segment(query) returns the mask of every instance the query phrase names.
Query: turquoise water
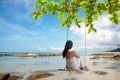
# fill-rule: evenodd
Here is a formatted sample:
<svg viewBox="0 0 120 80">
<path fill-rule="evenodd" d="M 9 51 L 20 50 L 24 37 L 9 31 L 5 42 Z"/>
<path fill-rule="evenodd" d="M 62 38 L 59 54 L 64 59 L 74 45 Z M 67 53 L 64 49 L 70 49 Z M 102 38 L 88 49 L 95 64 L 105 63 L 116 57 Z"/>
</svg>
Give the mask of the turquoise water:
<svg viewBox="0 0 120 80">
<path fill-rule="evenodd" d="M 0 57 L 0 72 L 30 72 L 42 70 L 49 70 L 63 68 L 63 67 L 65 64 L 65 59 L 64 61 L 62 57 L 44 57 L 30 58 L 15 57 Z"/>
<path fill-rule="evenodd" d="M 61 53 L 59 52 L 0 52 L 0 54 L 17 54 L 26 53 L 30 53 L 41 54 L 54 53 Z"/>
<path fill-rule="evenodd" d="M 53 73 L 58 71 L 58 69 L 62 69 L 64 68 L 66 63 L 62 56 L 58 56 L 44 57 L 38 57 L 34 58 L 30 57 L 26 58 L 28 57 L 13 57 L 7 56 L 9 57 L 0 57 L 0 72 L 7 72 L 11 74 L 16 74 L 23 77 L 22 78 L 22 79 L 19 80 L 23 80 L 30 75 L 30 74 L 35 72 L 38 71 L 42 71 L 53 72 Z M 106 59 L 100 58 L 102 59 L 97 60 L 98 65 L 96 66 L 106 69 L 114 69 L 120 72 L 120 61 L 116 61 L 112 59 Z M 87 65 L 91 65 L 94 60 L 90 60 L 88 59 L 92 56 L 87 56 L 86 58 L 86 62 L 90 64 Z M 81 56 L 82 64 L 84 63 L 84 56 Z M 95 61 L 96 63 L 96 60 Z"/>
<path fill-rule="evenodd" d="M 56 56 L 54 57 L 41 57 L 31 58 L 33 57 L 29 58 L 31 57 L 26 58 L 18 57 L 0 57 L 0 72 L 7 72 L 11 74 L 12 75 L 17 75 L 22 78 L 18 79 L 20 80 L 26 80 L 27 77 L 31 74 L 37 71 L 42 71 L 53 72 L 53 73 L 57 71 L 59 70 L 57 69 L 63 69 L 65 66 L 65 59 L 61 58 L 63 57 L 58 57 Z"/>
<path fill-rule="evenodd" d="M 48 71 L 46 70 L 54 70 L 63 69 L 65 66 L 65 58 L 64 60 L 62 56 L 54 56 L 52 57 L 38 57 L 34 58 L 30 57 L 26 58 L 22 57 L 0 57 L 0 72 L 22 72 L 20 73 L 32 72 L 37 71 L 44 70 Z M 118 67 L 116 68 L 120 67 L 120 61 L 116 61 L 112 59 L 104 59 L 102 58 L 97 61 L 99 63 L 98 65 L 105 68 L 108 67 Z M 84 63 L 84 56 L 81 56 L 82 63 Z M 92 61 L 88 59 L 90 58 L 89 57 L 91 56 L 87 56 L 87 58 L 86 62 Z"/>
</svg>

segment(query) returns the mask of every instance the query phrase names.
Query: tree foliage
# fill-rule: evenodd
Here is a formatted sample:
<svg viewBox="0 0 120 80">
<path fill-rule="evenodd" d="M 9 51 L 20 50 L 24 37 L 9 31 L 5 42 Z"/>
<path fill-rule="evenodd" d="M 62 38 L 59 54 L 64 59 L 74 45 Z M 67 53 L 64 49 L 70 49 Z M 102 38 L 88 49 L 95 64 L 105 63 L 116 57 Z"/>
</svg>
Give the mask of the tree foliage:
<svg viewBox="0 0 120 80">
<path fill-rule="evenodd" d="M 82 23 L 80 22 L 85 21 L 86 28 L 87 27 L 89 27 L 88 33 L 92 32 L 90 31 L 95 31 L 96 33 L 96 30 L 94 26 L 93 22 L 97 20 L 101 14 L 105 13 L 109 15 L 109 20 L 116 24 L 120 24 L 120 13 L 119 15 L 120 9 L 120 0 L 36 0 L 35 4 L 34 5 L 35 10 L 33 12 L 33 17 L 35 20 L 41 18 L 41 16 L 46 15 L 44 14 L 48 14 L 57 15 L 59 20 L 60 20 L 62 21 L 60 23 L 63 28 L 64 26 L 68 28 L 70 28 L 72 23 L 74 23 L 79 28 L 81 27 L 79 23 Z M 80 10 L 84 11 L 85 16 L 82 18 L 80 17 L 81 13 L 80 11 L 82 11 Z"/>
</svg>

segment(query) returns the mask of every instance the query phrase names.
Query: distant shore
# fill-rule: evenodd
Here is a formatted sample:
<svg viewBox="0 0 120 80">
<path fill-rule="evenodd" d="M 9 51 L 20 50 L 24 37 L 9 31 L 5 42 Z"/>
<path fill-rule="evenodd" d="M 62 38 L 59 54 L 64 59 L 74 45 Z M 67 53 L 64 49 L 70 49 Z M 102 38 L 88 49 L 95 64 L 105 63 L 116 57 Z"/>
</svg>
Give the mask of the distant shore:
<svg viewBox="0 0 120 80">
<path fill-rule="evenodd" d="M 120 52 L 120 48 L 118 48 L 114 49 L 107 52 Z"/>
<path fill-rule="evenodd" d="M 44 57 L 57 56 L 62 56 L 62 53 L 48 53 L 44 54 L 40 53 L 42 54 L 38 53 L 30 53 L 24 52 L 26 53 L 18 53 L 20 54 L 15 53 L 11 54 L 13 53 L 10 54 L 6 53 L 2 53 L 1 52 L 0 57 L 8 56 L 15 57 Z M 112 58 L 119 57 L 120 55 L 120 54 L 117 54 L 113 52 L 112 53 L 110 52 L 105 52 L 99 53 L 100 52 L 91 54 L 89 55 L 93 56 L 93 59 L 96 59 L 101 57 L 102 58 Z M 91 57 L 91 59 L 92 59 L 92 58 Z"/>
<path fill-rule="evenodd" d="M 55 56 L 62 56 L 62 54 L 58 53 L 52 53 L 42 54 L 30 53 L 26 53 L 14 54 L 3 54 L 5 53 L 2 54 L 1 52 L 0 57 L 6 56 L 19 57 L 42 57 Z"/>
<path fill-rule="evenodd" d="M 56 53 L 48 53 L 44 54 L 30 53 L 21 53 L 19 54 L 0 54 L 0 57 L 10 56 L 13 57 L 45 57 L 58 56 L 62 56 L 62 54 L 58 53 L 60 54 Z M 116 60 L 119 60 L 120 62 L 120 54 L 115 54 L 113 51 L 112 53 L 110 52 L 105 53 L 107 52 L 104 53 L 105 52 L 100 53 L 94 53 L 90 55 L 94 57 L 90 58 L 91 59 L 97 59 L 104 58 L 108 58 Z"/>
<path fill-rule="evenodd" d="M 89 59 L 97 59 L 104 58 L 108 58 L 116 60 L 120 60 L 120 54 L 111 53 L 107 52 L 109 53 L 97 53 L 91 54 L 93 57 Z"/>
</svg>

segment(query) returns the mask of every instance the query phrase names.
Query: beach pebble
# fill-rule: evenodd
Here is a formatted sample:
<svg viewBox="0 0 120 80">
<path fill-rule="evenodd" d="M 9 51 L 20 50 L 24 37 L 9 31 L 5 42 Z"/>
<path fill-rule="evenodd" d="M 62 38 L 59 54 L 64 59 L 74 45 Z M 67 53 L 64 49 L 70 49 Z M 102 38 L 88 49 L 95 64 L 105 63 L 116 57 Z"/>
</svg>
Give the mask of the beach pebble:
<svg viewBox="0 0 120 80">
<path fill-rule="evenodd" d="M 34 74 L 33 74 L 28 77 L 29 80 L 35 80 L 39 78 L 43 78 L 55 75 L 50 73 L 44 72 L 38 72 Z"/>
<path fill-rule="evenodd" d="M 108 73 L 104 71 L 94 71 L 95 74 L 102 75 L 106 75 Z"/>
<path fill-rule="evenodd" d="M 8 73 L 0 73 L 0 80 L 7 80 L 10 76 L 10 74 Z"/>
<path fill-rule="evenodd" d="M 19 76 L 13 75 L 11 76 L 10 76 L 8 80 L 16 80 L 20 77 Z"/>
<path fill-rule="evenodd" d="M 93 62 L 93 65 L 97 65 L 97 62 Z"/>
</svg>

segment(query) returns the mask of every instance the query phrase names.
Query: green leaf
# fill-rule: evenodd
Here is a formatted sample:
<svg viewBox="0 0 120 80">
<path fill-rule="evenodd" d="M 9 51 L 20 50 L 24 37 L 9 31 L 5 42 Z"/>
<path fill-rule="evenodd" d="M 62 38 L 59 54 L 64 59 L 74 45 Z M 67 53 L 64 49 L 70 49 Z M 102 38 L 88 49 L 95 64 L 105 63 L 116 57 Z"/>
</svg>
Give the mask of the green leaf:
<svg viewBox="0 0 120 80">
<path fill-rule="evenodd" d="M 37 13 L 34 11 L 32 11 L 32 14 L 35 15 Z"/>
<path fill-rule="evenodd" d="M 42 4 L 43 3 L 47 2 L 47 0 L 41 0 Z"/>
<path fill-rule="evenodd" d="M 60 11 L 58 11 L 58 19 L 61 20 L 63 19 L 64 15 L 64 13 Z"/>
<path fill-rule="evenodd" d="M 115 24 L 119 24 L 117 23 L 119 22 L 115 17 L 114 20 L 113 20 Z"/>
<path fill-rule="evenodd" d="M 38 19 L 43 15 L 38 15 L 37 18 Z"/>
<path fill-rule="evenodd" d="M 34 8 L 38 7 L 38 3 L 37 1 L 34 5 Z"/>
<path fill-rule="evenodd" d="M 95 32 L 97 32 L 97 31 L 93 26 L 92 30 Z"/>
<path fill-rule="evenodd" d="M 90 27 L 88 31 L 88 34 L 92 32 L 93 28 L 93 24 L 90 24 Z M 94 28 L 94 30 L 95 30 L 95 29 Z"/>
<path fill-rule="evenodd" d="M 77 27 L 80 28 L 82 27 L 77 23 Z"/>
<path fill-rule="evenodd" d="M 34 15 L 31 17 L 35 20 L 38 18 L 36 17 L 38 16 Z"/>
<path fill-rule="evenodd" d="M 92 28 L 90 27 L 88 31 L 88 35 L 89 34 L 92 32 Z"/>
<path fill-rule="evenodd" d="M 83 18 L 79 19 L 78 18 L 77 22 L 80 23 L 85 19 Z"/>
<path fill-rule="evenodd" d="M 109 20 L 112 21 L 113 19 L 113 17 L 109 17 Z"/>
<path fill-rule="evenodd" d="M 90 24 L 90 27 L 93 28 L 94 27 L 93 24 Z"/>
<path fill-rule="evenodd" d="M 83 7 L 88 4 L 88 1 L 87 0 L 85 1 L 86 0 L 82 1 L 81 0 L 80 5 Z"/>
<path fill-rule="evenodd" d="M 95 21 L 96 20 L 97 20 L 100 15 L 100 14 L 96 12 L 96 14 L 95 12 L 93 16 Z"/>
<path fill-rule="evenodd" d="M 88 21 L 87 23 L 86 21 L 85 26 L 88 27 L 89 25 Z"/>
<path fill-rule="evenodd" d="M 40 18 L 42 16 L 42 12 L 38 11 L 34 11 L 33 13 L 33 17 L 35 20 Z"/>
<path fill-rule="evenodd" d="M 51 1 L 51 5 L 54 6 L 55 6 L 56 2 L 55 4 L 55 1 Z"/>
<path fill-rule="evenodd" d="M 60 23 L 62 27 L 64 27 L 66 23 L 64 22 L 62 22 Z"/>
<path fill-rule="evenodd" d="M 97 8 L 98 11 L 101 15 L 106 9 L 107 11 L 106 5 L 105 7 L 104 1 L 103 3 L 102 1 L 98 3 Z"/>
<path fill-rule="evenodd" d="M 59 2 L 56 2 L 56 6 L 60 5 L 59 4 Z"/>
<path fill-rule="evenodd" d="M 104 2 L 99 2 L 98 6 L 101 8 L 99 9 L 106 10 L 106 6 L 105 6 Z"/>
</svg>

